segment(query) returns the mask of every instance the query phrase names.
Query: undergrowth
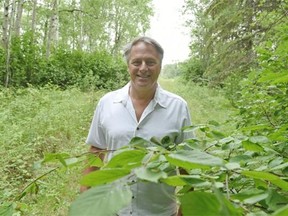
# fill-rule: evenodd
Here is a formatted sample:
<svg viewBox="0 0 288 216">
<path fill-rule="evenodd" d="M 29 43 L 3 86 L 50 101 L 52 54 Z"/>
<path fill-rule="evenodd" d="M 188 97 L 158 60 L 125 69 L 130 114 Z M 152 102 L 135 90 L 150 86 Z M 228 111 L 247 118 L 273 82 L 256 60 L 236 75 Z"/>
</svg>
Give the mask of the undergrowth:
<svg viewBox="0 0 288 216">
<path fill-rule="evenodd" d="M 51 170 L 55 169 L 55 165 L 46 165 L 42 167 L 36 162 L 44 158 L 44 154 L 55 153 L 67 153 L 70 155 L 80 155 L 86 152 L 87 148 L 84 144 L 97 101 L 105 92 L 90 92 L 84 93 L 77 89 L 73 88 L 64 91 L 52 86 L 47 86 L 39 89 L 31 87 L 24 89 L 2 89 L 0 92 L 0 162 L 2 165 L 0 168 L 1 175 L 0 186 L 0 199 L 2 203 L 13 201 L 32 180 Z M 16 202 L 17 206 L 15 208 L 24 215 L 67 215 L 67 211 L 71 203 L 79 193 L 79 180 L 84 164 L 72 169 L 60 169 L 40 179 L 38 185 L 33 189 L 36 195 L 29 195 L 24 197 Z M 187 101 L 191 111 L 192 119 L 194 124 L 206 123 L 212 120 L 219 122 L 224 125 L 229 118 L 229 114 L 233 112 L 232 108 L 220 92 L 196 85 L 183 85 L 179 81 L 170 79 L 171 80 L 160 78 L 160 83 L 163 88 L 180 95 Z M 232 126 L 227 126 L 227 129 Z"/>
</svg>

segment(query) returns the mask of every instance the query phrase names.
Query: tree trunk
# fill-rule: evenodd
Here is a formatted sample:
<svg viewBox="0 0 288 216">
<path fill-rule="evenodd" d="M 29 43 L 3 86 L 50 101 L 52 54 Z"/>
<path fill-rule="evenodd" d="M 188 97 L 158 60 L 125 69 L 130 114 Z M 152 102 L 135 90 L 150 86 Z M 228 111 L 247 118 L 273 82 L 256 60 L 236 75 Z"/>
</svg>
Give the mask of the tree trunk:
<svg viewBox="0 0 288 216">
<path fill-rule="evenodd" d="M 51 49 L 54 46 L 58 39 L 58 0 L 54 0 L 52 8 L 52 14 L 50 17 L 50 19 L 48 29 L 47 47 L 46 51 L 46 55 L 47 59 L 50 55 Z"/>
<path fill-rule="evenodd" d="M 37 0 L 34 0 L 33 3 L 32 19 L 31 26 L 32 40 L 32 44 L 34 41 L 35 30 L 36 22 L 36 14 Z"/>
<path fill-rule="evenodd" d="M 5 0 L 4 5 L 4 13 L 3 32 L 3 40 L 6 58 L 5 65 L 5 70 L 6 74 L 5 81 L 5 85 L 6 89 L 9 85 L 10 81 L 12 75 L 10 67 L 10 61 L 11 49 L 10 51 L 11 38 L 12 30 L 14 22 L 15 6 L 16 0 L 13 0 L 12 3 L 11 11 L 11 15 L 9 18 L 9 8 L 10 2 L 9 0 Z"/>
<path fill-rule="evenodd" d="M 17 7 L 16 21 L 15 24 L 15 36 L 19 36 L 18 37 L 20 36 L 21 23 L 23 8 L 24 0 L 18 0 Z"/>
<path fill-rule="evenodd" d="M 5 0 L 4 4 L 4 8 L 2 29 L 3 32 L 2 39 L 3 48 L 6 50 L 8 49 L 8 33 L 9 23 L 8 25 L 9 21 L 9 6 L 10 2 L 9 0 Z"/>
</svg>

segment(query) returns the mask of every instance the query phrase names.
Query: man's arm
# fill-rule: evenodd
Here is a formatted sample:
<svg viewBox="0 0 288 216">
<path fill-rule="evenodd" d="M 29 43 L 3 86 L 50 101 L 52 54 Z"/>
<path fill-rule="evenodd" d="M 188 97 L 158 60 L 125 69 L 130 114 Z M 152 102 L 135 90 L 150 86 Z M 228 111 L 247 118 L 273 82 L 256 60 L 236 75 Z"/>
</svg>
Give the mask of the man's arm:
<svg viewBox="0 0 288 216">
<path fill-rule="evenodd" d="M 99 156 L 99 157 L 103 162 L 104 158 L 104 154 L 102 154 L 100 153 L 104 150 L 99 148 L 98 148 L 94 146 L 91 146 L 89 152 L 94 154 L 98 156 Z M 89 167 L 83 171 L 83 175 L 85 175 L 89 174 L 89 173 L 99 169 L 98 167 L 92 166 L 90 167 Z M 82 185 L 80 188 L 80 193 L 81 193 L 89 189 L 91 187 L 85 186 Z"/>
</svg>

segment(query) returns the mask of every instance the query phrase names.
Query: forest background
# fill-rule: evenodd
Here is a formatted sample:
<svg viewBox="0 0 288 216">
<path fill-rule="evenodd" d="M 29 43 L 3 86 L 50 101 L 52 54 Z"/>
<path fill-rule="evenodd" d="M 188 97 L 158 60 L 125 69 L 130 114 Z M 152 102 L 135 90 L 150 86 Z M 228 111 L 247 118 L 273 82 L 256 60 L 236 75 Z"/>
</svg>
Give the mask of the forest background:
<svg viewBox="0 0 288 216">
<path fill-rule="evenodd" d="M 180 149 L 165 149 L 169 152 L 157 151 L 153 163 L 179 166 L 187 170 L 188 176 L 165 177 L 166 170 L 158 167 L 157 171 L 138 175 L 139 179 L 150 181 L 160 181 L 185 188 L 178 193 L 184 215 L 198 214 L 239 215 L 285 215 L 288 211 L 287 189 L 288 155 L 287 141 L 288 133 L 288 72 L 288 0 L 237 0 L 233 1 L 219 0 L 186 0 L 183 9 L 186 19 L 186 26 L 191 29 L 190 57 L 187 61 L 165 65 L 162 72 L 161 84 L 184 97 L 190 105 L 195 125 L 189 130 L 197 130 L 198 138 L 185 143 L 191 149 L 191 155 L 183 154 Z M 1 0 L 0 21 L 1 25 L 0 68 L 1 83 L 0 92 L 0 152 L 1 172 L 0 215 L 66 215 L 72 202 L 78 194 L 77 186 L 80 178 L 78 174 L 83 167 L 85 149 L 78 143 L 84 143 L 93 110 L 100 96 L 125 84 L 128 79 L 126 67 L 121 55 L 121 48 L 134 37 L 143 34 L 149 30 L 153 7 L 151 0 L 116 0 L 79 1 Z M 112 196 L 109 202 L 100 206 L 87 202 L 88 206 L 104 210 L 119 201 Z M 95 182 L 100 185 L 121 177 L 123 173 L 118 174 L 113 174 L 103 182 Z M 81 198 L 74 205 L 83 212 L 87 207 L 78 208 Z M 77 210 L 72 207 L 69 214 L 76 215 Z M 198 159 L 194 156 L 194 151 L 200 151 Z M 97 163 L 106 172 L 105 165 Z M 103 192 L 96 200 L 107 194 Z M 129 201 L 124 199 L 122 205 Z M 194 191 L 186 189 L 193 187 Z M 129 194 L 123 192 L 126 198 Z"/>
</svg>

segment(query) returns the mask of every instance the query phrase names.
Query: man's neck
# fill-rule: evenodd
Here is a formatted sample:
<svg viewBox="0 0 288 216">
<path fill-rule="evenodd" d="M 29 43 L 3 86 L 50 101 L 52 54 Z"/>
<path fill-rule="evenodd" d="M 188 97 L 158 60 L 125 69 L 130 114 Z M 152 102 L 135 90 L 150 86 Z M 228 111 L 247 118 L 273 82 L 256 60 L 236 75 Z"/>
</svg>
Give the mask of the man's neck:
<svg viewBox="0 0 288 216">
<path fill-rule="evenodd" d="M 157 84 L 154 84 L 156 85 L 152 88 L 150 89 L 139 89 L 135 88 L 131 85 L 129 89 L 129 95 L 133 100 L 144 101 L 151 101 L 154 97 L 157 87 Z"/>
</svg>

